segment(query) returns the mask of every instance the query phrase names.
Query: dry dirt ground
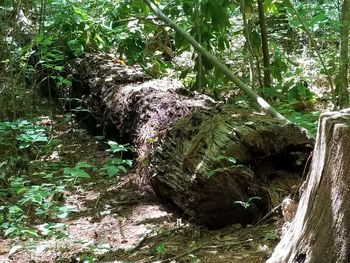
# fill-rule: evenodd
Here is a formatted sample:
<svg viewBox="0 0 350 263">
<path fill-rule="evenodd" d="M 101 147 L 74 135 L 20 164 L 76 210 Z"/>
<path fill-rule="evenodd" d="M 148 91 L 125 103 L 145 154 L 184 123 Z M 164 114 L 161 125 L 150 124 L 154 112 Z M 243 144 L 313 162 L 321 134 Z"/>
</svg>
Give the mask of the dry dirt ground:
<svg viewBox="0 0 350 263">
<path fill-rule="evenodd" d="M 208 230 L 194 224 L 180 212 L 173 208 L 165 206 L 152 193 L 144 193 L 135 186 L 130 179 L 133 171 L 128 174 L 112 178 L 95 178 L 77 183 L 69 188 L 64 194 L 64 202 L 75 207 L 77 211 L 67 218 L 61 221 L 66 225 L 62 231 L 66 236 L 60 239 L 56 237 L 43 237 L 32 239 L 15 238 L 11 239 L 0 237 L 0 262 L 148 262 L 228 262 L 253 263 L 264 262 L 268 258 L 277 242 L 277 237 L 272 223 L 242 228 L 239 224 L 219 230 Z M 64 151 L 55 154 L 58 160 L 62 156 L 74 163 L 81 161 L 89 161 L 95 164 L 102 163 L 109 157 L 102 144 L 84 131 L 65 124 L 60 126 L 59 115 L 52 126 L 53 133 L 62 141 Z M 32 227 L 37 228 L 37 222 L 33 220 Z"/>
</svg>

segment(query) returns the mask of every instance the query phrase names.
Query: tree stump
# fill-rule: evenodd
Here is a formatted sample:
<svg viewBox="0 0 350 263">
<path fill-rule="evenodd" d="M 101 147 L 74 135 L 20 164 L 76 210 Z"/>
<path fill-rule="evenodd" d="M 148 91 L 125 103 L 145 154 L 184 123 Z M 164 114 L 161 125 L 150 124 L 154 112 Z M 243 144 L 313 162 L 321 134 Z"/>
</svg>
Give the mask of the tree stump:
<svg viewBox="0 0 350 263">
<path fill-rule="evenodd" d="M 345 263 L 350 262 L 350 150 L 350 109 L 337 112 L 325 113 L 321 115 L 318 129 L 318 133 L 310 172 L 307 179 L 304 191 L 302 195 L 296 215 L 288 229 L 283 235 L 268 263 L 283 263 L 287 262 L 304 263 Z"/>
</svg>

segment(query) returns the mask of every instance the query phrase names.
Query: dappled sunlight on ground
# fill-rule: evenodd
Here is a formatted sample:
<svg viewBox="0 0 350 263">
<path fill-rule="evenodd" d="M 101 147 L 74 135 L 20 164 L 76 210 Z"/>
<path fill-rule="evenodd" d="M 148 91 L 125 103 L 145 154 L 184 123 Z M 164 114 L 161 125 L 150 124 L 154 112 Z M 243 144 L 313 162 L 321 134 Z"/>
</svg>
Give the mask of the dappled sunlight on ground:
<svg viewBox="0 0 350 263">
<path fill-rule="evenodd" d="M 50 237 L 41 236 L 35 239 L 27 238 L 0 239 L 0 262 L 98 262 L 234 262 L 247 263 L 262 262 L 267 258 L 276 242 L 276 236 L 272 225 L 262 225 L 254 227 L 242 228 L 238 225 L 215 231 L 209 231 L 193 224 L 189 218 L 184 217 L 171 207 L 165 207 L 152 193 L 143 193 L 131 182 L 132 172 L 130 174 L 109 178 L 98 175 L 89 179 L 79 181 L 57 197 L 67 205 L 75 209 L 66 219 L 59 219 L 64 226 L 61 232 L 67 236 L 60 238 L 54 236 Z M 39 162 L 57 162 L 62 155 L 73 164 L 82 161 L 86 161 L 97 165 L 103 163 L 109 156 L 95 139 L 81 130 L 75 130 L 69 126 L 65 131 L 61 129 L 55 133 L 60 134 L 62 142 L 59 148 L 65 150 L 61 152 L 53 152 Z M 40 233 L 39 227 L 42 223 L 33 218 L 30 225 Z"/>
</svg>

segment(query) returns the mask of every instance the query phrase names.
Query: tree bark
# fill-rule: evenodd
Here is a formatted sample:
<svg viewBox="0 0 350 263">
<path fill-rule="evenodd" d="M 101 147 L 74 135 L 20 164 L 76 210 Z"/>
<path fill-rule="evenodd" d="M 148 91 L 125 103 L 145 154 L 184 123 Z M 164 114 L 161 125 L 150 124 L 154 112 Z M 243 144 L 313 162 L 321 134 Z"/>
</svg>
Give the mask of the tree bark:
<svg viewBox="0 0 350 263">
<path fill-rule="evenodd" d="M 339 112 L 323 113 L 320 118 L 317 139 L 310 173 L 306 182 L 306 187 L 303 194 L 295 217 L 288 229 L 282 237 L 273 254 L 267 263 L 303 262 L 308 263 L 345 263 L 350 262 L 350 187 L 350 108 Z"/>
<path fill-rule="evenodd" d="M 88 112 L 78 112 L 80 119 L 88 119 L 82 123 L 99 133 L 103 133 L 106 137 L 118 139 L 120 143 L 130 143 L 136 148 L 136 157 L 141 158 L 147 155 L 153 142 L 164 127 L 169 126 L 172 122 L 196 109 L 206 109 L 216 104 L 209 96 L 189 92 L 179 81 L 169 79 L 149 80 L 140 67 L 130 67 L 118 63 L 112 54 L 107 54 L 101 53 L 88 54 L 71 62 L 70 69 L 73 80 L 72 98 L 81 98 L 81 106 L 88 109 Z"/>
<path fill-rule="evenodd" d="M 337 84 L 336 88 L 336 93 L 338 98 L 337 103 L 340 108 L 343 108 L 349 106 L 349 92 L 348 88 L 349 88 L 348 82 L 349 66 L 349 43 L 350 21 L 350 0 L 344 0 L 342 8 L 342 24 L 341 31 L 340 54 L 340 63 L 339 70 L 336 83 Z"/>
</svg>

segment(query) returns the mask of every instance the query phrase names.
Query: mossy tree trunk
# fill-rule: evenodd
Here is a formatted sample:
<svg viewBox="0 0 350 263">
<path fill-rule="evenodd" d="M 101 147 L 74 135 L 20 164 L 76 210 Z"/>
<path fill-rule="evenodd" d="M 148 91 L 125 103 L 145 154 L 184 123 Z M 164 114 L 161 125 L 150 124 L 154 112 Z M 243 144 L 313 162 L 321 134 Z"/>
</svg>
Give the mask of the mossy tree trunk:
<svg viewBox="0 0 350 263">
<path fill-rule="evenodd" d="M 267 262 L 270 263 L 283 263 L 287 262 L 294 263 L 345 263 L 350 262 L 350 158 L 350 109 L 342 111 L 322 114 L 320 118 L 318 134 L 315 147 L 311 169 L 295 218 L 277 246 L 272 256 Z"/>
</svg>

